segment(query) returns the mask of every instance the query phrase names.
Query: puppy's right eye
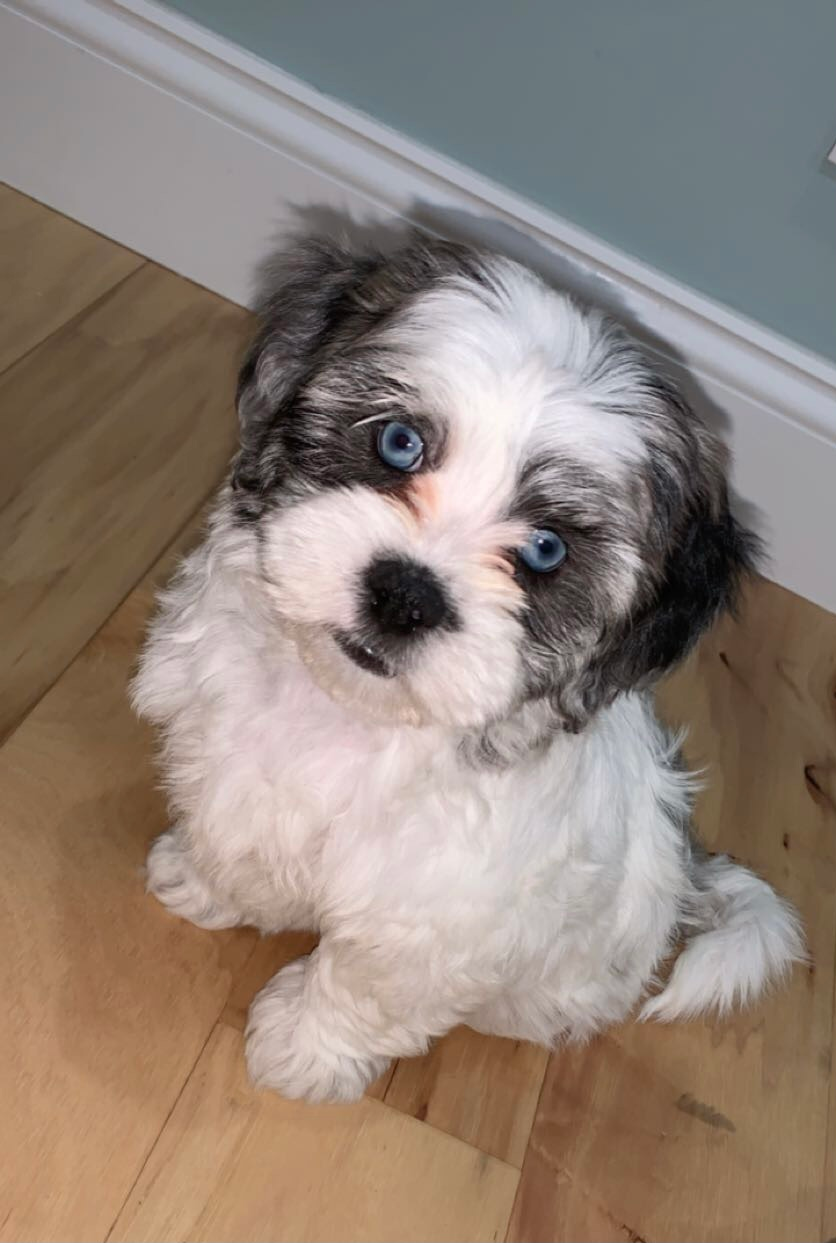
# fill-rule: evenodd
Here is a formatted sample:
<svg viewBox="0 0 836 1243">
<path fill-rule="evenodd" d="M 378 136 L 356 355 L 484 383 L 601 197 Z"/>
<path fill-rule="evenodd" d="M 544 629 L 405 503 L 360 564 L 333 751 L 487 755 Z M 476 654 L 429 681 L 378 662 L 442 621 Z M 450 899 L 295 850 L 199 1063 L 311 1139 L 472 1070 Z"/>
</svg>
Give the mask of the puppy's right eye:
<svg viewBox="0 0 836 1243">
<path fill-rule="evenodd" d="M 400 471 L 409 472 L 417 470 L 420 466 L 423 458 L 424 448 L 424 441 L 416 430 L 402 423 L 393 421 L 385 424 L 379 430 L 377 440 L 377 451 L 382 461 L 391 467 Z"/>
<path fill-rule="evenodd" d="M 553 531 L 546 529 L 536 529 L 530 533 L 528 540 L 520 547 L 519 554 L 524 563 L 535 573 L 549 573 L 561 566 L 567 555 L 567 548 L 562 538 Z"/>
</svg>

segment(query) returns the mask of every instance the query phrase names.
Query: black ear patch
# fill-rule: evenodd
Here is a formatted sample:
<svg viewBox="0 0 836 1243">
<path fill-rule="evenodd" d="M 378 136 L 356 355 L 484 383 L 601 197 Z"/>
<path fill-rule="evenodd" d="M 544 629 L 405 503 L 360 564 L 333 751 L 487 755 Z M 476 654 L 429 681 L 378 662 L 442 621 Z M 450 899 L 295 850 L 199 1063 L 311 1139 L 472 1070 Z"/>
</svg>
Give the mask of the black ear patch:
<svg viewBox="0 0 836 1243">
<path fill-rule="evenodd" d="M 754 568 L 756 540 L 739 525 L 730 512 L 724 497 L 720 513 L 714 516 L 704 511 L 690 517 L 668 552 L 661 581 L 652 599 L 632 621 L 619 656 L 628 683 L 634 684 L 669 669 L 685 657 L 699 638 L 720 613 L 734 607 L 742 578 Z"/>
<path fill-rule="evenodd" d="M 476 250 L 410 231 L 399 248 L 389 254 L 372 249 L 357 253 L 327 238 L 308 238 L 278 257 L 262 270 L 262 292 L 258 305 L 261 327 L 240 371 L 237 393 L 241 447 L 232 479 L 237 490 L 236 510 L 243 520 L 257 519 L 282 481 L 287 463 L 284 429 L 289 437 L 298 395 L 331 358 L 339 356 L 349 366 L 353 351 L 373 339 L 375 330 L 426 289 L 450 277 L 463 276 L 478 285 L 486 280 L 485 259 Z"/>
<path fill-rule="evenodd" d="M 593 655 L 565 685 L 558 688 L 554 699 L 567 729 L 579 731 L 598 708 L 612 702 L 619 693 L 647 687 L 682 660 L 721 613 L 734 610 L 743 580 L 756 569 L 762 542 L 738 522 L 729 509 L 726 456 L 723 446 L 673 384 L 637 351 L 635 404 L 653 434 L 648 440 L 648 458 L 638 482 L 643 491 L 646 509 L 639 549 L 642 562 L 635 598 L 628 614 L 603 625 Z"/>
<path fill-rule="evenodd" d="M 734 609 L 743 579 L 754 570 L 759 550 L 759 540 L 739 524 L 729 511 L 724 484 L 719 504 L 699 503 L 687 516 L 665 553 L 661 574 L 652 590 L 621 624 L 602 634 L 596 654 L 585 671 L 576 701 L 583 705 L 583 711 L 568 716 L 567 727 L 578 731 L 596 709 L 612 701 L 620 692 L 644 688 L 685 658 L 700 637 L 722 612 Z"/>
<path fill-rule="evenodd" d="M 351 305 L 350 294 L 379 262 L 376 257 L 356 256 L 335 243 L 321 239 L 308 239 L 264 269 L 258 311 L 262 325 L 239 372 L 236 401 L 239 418 L 241 447 L 233 477 L 235 488 L 258 495 L 274 484 L 281 467 L 281 438 L 273 434 L 280 419 L 288 412 L 301 385 L 315 371 L 320 353 Z M 251 501 L 241 498 L 244 508 L 255 505 L 255 497 Z"/>
</svg>

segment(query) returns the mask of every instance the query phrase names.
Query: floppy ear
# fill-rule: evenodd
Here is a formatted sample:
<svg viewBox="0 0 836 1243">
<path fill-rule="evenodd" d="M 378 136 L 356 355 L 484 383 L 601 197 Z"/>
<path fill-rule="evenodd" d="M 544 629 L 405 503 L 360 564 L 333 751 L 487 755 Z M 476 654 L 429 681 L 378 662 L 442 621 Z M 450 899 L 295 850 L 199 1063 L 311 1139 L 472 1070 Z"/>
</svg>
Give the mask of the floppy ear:
<svg viewBox="0 0 836 1243">
<path fill-rule="evenodd" d="M 650 487 L 653 537 L 647 555 L 648 584 L 626 619 L 601 635 L 595 654 L 570 694 L 573 709 L 563 714 L 569 729 L 580 730 L 596 708 L 611 702 L 620 692 L 645 688 L 681 661 L 722 612 L 734 609 L 742 582 L 755 567 L 760 547 L 759 539 L 740 525 L 730 511 L 722 451 L 690 411 L 678 405 L 693 422 L 689 451 L 653 472 Z"/>
<path fill-rule="evenodd" d="M 754 568 L 757 540 L 731 516 L 724 485 L 717 505 L 709 507 L 702 499 L 695 510 L 690 513 L 667 551 L 661 578 L 650 598 L 630 620 L 629 626 L 610 656 L 611 676 L 616 675 L 621 690 L 639 686 L 669 670 L 686 656 L 703 632 L 709 628 L 720 613 L 734 608 L 742 579 Z"/>
<path fill-rule="evenodd" d="M 275 476 L 281 446 L 266 447 L 270 434 L 283 415 L 288 413 L 301 384 L 312 374 L 327 340 L 347 311 L 351 293 L 378 261 L 367 256 L 358 256 L 328 239 L 311 238 L 297 244 L 291 251 L 263 266 L 257 310 L 262 324 L 239 372 L 236 401 L 239 418 L 241 449 L 233 476 L 234 487 L 256 492 Z"/>
</svg>

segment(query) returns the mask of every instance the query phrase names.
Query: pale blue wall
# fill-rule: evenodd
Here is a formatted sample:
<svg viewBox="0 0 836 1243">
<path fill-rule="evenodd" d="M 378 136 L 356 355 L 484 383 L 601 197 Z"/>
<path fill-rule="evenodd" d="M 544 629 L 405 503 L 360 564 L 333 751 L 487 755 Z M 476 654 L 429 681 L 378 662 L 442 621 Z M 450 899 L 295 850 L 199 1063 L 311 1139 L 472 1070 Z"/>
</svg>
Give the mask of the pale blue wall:
<svg viewBox="0 0 836 1243">
<path fill-rule="evenodd" d="M 836 139 L 836 3 L 832 0 L 385 0 L 170 0 L 174 7 L 328 93 L 487 175 L 658 268 L 811 349 L 836 359 L 836 179 L 823 170 L 824 156 Z"/>
</svg>

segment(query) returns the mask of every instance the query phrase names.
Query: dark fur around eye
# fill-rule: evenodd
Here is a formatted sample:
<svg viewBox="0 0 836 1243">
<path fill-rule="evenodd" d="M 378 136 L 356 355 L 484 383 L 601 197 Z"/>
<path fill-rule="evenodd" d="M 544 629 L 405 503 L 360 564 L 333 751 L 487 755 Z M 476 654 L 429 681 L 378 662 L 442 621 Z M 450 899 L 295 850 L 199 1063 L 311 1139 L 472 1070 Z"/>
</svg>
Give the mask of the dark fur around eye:
<svg viewBox="0 0 836 1243">
<path fill-rule="evenodd" d="M 354 481 L 382 488 L 397 486 L 375 454 L 360 454 L 355 441 L 343 441 L 334 433 L 370 412 L 368 399 L 379 397 L 381 387 L 394 395 L 393 410 L 415 422 L 408 401 L 398 401 L 398 382 L 386 375 L 385 360 L 374 356 L 380 330 L 414 298 L 449 278 L 466 278 L 477 289 L 490 283 L 490 258 L 466 246 L 425 238 L 416 232 L 408 235 L 402 248 L 389 256 L 373 251 L 358 254 L 327 238 L 306 238 L 265 268 L 259 307 L 261 327 L 241 368 L 236 399 L 242 444 L 234 467 L 235 513 L 241 522 L 257 521 L 266 510 L 286 502 L 283 489 L 297 481 L 296 470 L 307 471 L 318 486 L 337 486 Z M 332 410 L 321 403 L 305 404 L 304 392 L 330 372 L 337 379 Z M 434 437 L 436 461 L 444 450 L 437 428 Z M 333 434 L 334 454 L 329 458 L 323 444 Z"/>
<path fill-rule="evenodd" d="M 419 433 L 424 445 L 423 459 L 415 474 L 437 467 L 443 454 L 444 438 L 442 427 L 427 416 L 396 408 L 389 409 L 384 417 L 368 422 L 360 422 L 368 416 L 370 403 L 358 403 L 350 410 L 344 408 L 330 414 L 321 408 L 309 409 L 303 399 L 288 424 L 283 435 L 289 465 L 297 476 L 320 488 L 358 484 L 386 491 L 402 488 L 408 484 L 410 476 L 394 469 L 381 460 L 378 450 L 378 438 L 381 427 L 388 421 L 405 423 Z"/>
<path fill-rule="evenodd" d="M 729 509 L 722 452 L 679 396 L 660 376 L 640 370 L 639 355 L 635 382 L 646 390 L 645 407 L 663 423 L 664 431 L 628 489 L 616 488 L 590 470 L 565 462 L 540 462 L 523 473 L 516 513 L 530 526 L 548 525 L 564 538 L 571 555 L 553 576 L 532 574 L 523 567 L 517 573 L 529 604 L 523 620 L 530 637 L 529 695 L 552 700 L 565 727 L 579 730 L 597 710 L 623 692 L 645 688 L 682 659 L 719 613 L 733 608 L 741 584 L 757 560 L 758 541 L 736 521 Z M 637 565 L 635 596 L 627 609 L 615 609 L 604 588 L 614 560 L 627 549 Z"/>
</svg>

